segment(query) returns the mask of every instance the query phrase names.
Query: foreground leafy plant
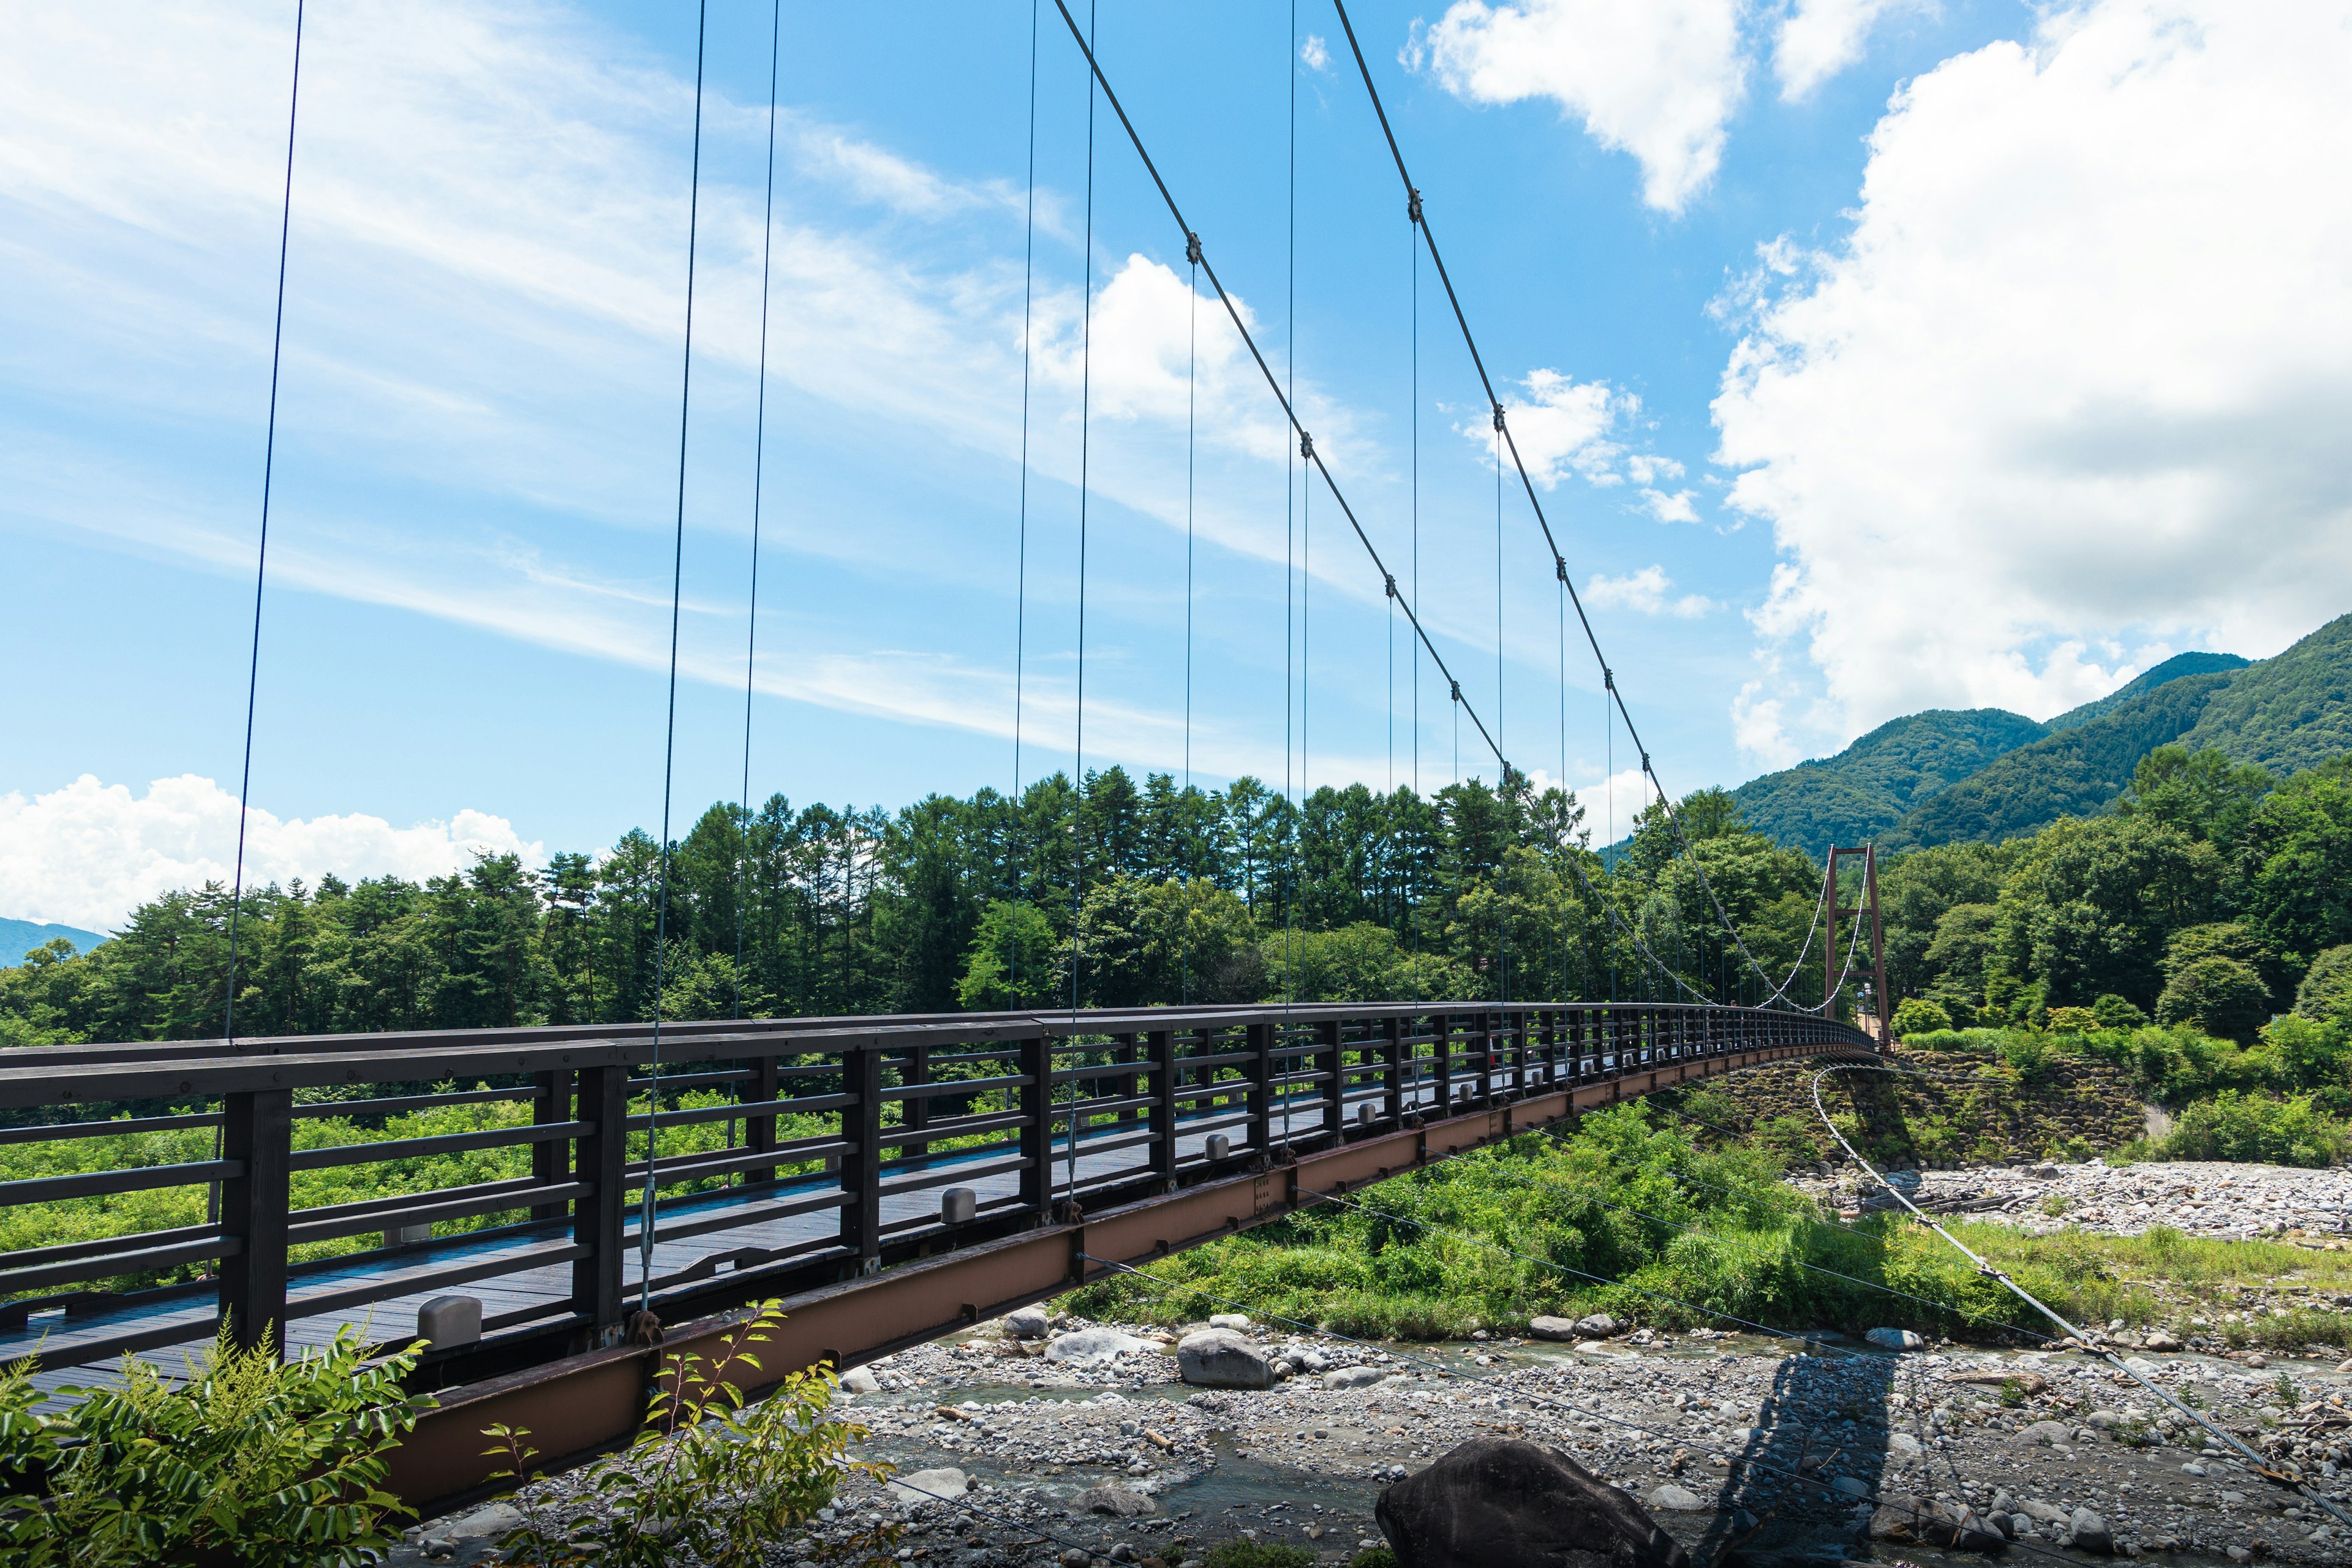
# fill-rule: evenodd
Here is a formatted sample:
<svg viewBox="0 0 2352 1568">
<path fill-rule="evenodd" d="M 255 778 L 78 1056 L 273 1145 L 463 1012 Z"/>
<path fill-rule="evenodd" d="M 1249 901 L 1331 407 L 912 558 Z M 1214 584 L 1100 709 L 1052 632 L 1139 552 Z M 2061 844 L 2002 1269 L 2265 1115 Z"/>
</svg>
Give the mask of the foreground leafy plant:
<svg viewBox="0 0 2352 1568">
<path fill-rule="evenodd" d="M 724 1337 L 716 1359 L 678 1353 L 664 1357 L 645 1422 L 627 1452 L 598 1465 L 592 1486 L 605 1500 L 603 1517 L 563 1523 L 525 1497 L 514 1497 L 523 1521 L 499 1543 L 511 1563 L 553 1568 L 593 1563 L 604 1568 L 650 1568 L 689 1557 L 719 1568 L 757 1568 L 778 1535 L 804 1524 L 830 1502 L 842 1477 L 854 1473 L 882 1480 L 892 1467 L 848 1458 L 848 1448 L 867 1428 L 831 1418 L 838 1381 L 829 1364 L 787 1373 L 755 1405 L 736 1380 L 763 1373 L 753 1347 L 770 1342 L 784 1314 L 772 1300 Z M 507 1461 L 499 1476 L 526 1481 L 538 1451 L 527 1445 L 528 1430 L 499 1426 L 484 1431 L 497 1445 L 487 1452 Z"/>
<path fill-rule="evenodd" d="M 355 1568 L 394 1543 L 386 1525 L 406 1509 L 383 1489 L 386 1454 L 412 1429 L 425 1401 L 404 1394 L 400 1380 L 414 1367 L 423 1342 L 381 1360 L 356 1328 L 345 1327 L 330 1344 L 281 1363 L 266 1346 L 240 1352 L 224 1332 L 204 1353 L 187 1358 L 184 1380 L 169 1380 L 154 1365 L 125 1356 L 121 1387 L 58 1389 L 71 1403 L 61 1415 L 42 1415 L 27 1360 L 0 1373 L 0 1547 L 14 1568 L 142 1568 L 228 1559 L 256 1568 Z"/>
</svg>

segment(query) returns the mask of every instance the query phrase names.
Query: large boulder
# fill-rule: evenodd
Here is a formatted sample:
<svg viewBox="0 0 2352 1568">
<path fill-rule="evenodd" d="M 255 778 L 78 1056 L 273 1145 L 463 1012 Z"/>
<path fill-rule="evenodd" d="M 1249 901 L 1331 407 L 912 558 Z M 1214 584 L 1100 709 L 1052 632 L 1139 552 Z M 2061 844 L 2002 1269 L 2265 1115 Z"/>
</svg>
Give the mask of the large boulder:
<svg viewBox="0 0 2352 1568">
<path fill-rule="evenodd" d="M 1045 1338 L 1050 1329 L 1050 1317 L 1042 1308 L 1033 1306 L 1018 1309 L 1007 1315 L 1003 1321 L 1005 1331 L 1016 1339 L 1030 1340 Z"/>
<path fill-rule="evenodd" d="M 1198 1386 L 1252 1389 L 1270 1388 L 1276 1381 L 1271 1359 L 1263 1348 L 1231 1329 L 1213 1328 L 1191 1333 L 1178 1342 L 1177 1354 L 1180 1375 L 1185 1383 Z"/>
<path fill-rule="evenodd" d="M 1066 1334 L 1048 1344 L 1045 1358 L 1051 1362 L 1092 1365 L 1106 1364 L 1130 1352 L 1156 1349 L 1158 1345 L 1108 1328 L 1095 1327 Z"/>
<path fill-rule="evenodd" d="M 1893 1493 L 1883 1494 L 1868 1522 L 1867 1531 L 1870 1540 L 1895 1543 L 1916 1543 L 1998 1555 L 2007 1550 L 2008 1537 L 1995 1525 L 1964 1506 L 1942 1501 L 1929 1501 Z"/>
<path fill-rule="evenodd" d="M 898 1502 L 910 1509 L 927 1503 L 953 1502 L 961 1499 L 970 1489 L 971 1481 L 963 1471 L 950 1467 L 920 1470 L 890 1478 L 887 1483 L 890 1492 Z"/>
<path fill-rule="evenodd" d="M 1869 1330 L 1864 1336 L 1868 1342 L 1880 1348 L 1903 1352 L 1923 1350 L 1928 1343 L 1924 1337 L 1913 1331 L 1898 1328 L 1882 1327 Z"/>
<path fill-rule="evenodd" d="M 1150 1496 L 1134 1490 L 1114 1480 L 1105 1480 L 1078 1496 L 1077 1506 L 1084 1511 L 1108 1515 L 1117 1518 L 1132 1518 L 1157 1512 L 1157 1504 Z"/>
<path fill-rule="evenodd" d="M 1565 1454 L 1520 1440 L 1481 1438 L 1458 1446 L 1416 1475 L 1386 1488 L 1376 1502 L 1376 1518 L 1402 1568 L 1688 1568 L 1689 1560 L 1682 1546 L 1656 1524 L 1635 1499 L 1593 1477 Z"/>
<path fill-rule="evenodd" d="M 1529 1330 L 1531 1337 L 1541 1340 L 1559 1342 L 1571 1341 L 1579 1337 L 1576 1321 L 1554 1316 L 1537 1316 L 1530 1320 Z"/>
<path fill-rule="evenodd" d="M 2113 1554 L 2116 1548 L 2108 1527 L 2101 1517 L 2088 1508 L 2077 1506 L 2069 1521 L 2070 1543 L 2078 1550 L 2100 1555 Z"/>
<path fill-rule="evenodd" d="M 1574 1326 L 1578 1333 L 1588 1338 L 1604 1338 L 1614 1334 L 1623 1327 L 1606 1312 L 1595 1312 L 1578 1320 Z"/>
</svg>

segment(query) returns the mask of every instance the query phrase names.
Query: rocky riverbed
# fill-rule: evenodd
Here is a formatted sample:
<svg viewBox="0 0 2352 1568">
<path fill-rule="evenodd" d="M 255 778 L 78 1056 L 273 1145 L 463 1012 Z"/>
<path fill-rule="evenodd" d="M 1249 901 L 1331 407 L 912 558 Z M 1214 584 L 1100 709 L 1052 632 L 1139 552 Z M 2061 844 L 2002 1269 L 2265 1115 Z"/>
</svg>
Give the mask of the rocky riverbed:
<svg viewBox="0 0 2352 1568">
<path fill-rule="evenodd" d="M 1336 1563 L 1379 1542 L 1371 1510 L 1381 1489 L 1471 1437 L 1516 1436 L 1565 1451 L 1601 1479 L 1625 1488 L 1703 1563 L 1733 1543 L 1758 1563 L 1960 1560 L 1918 1541 L 1886 1500 L 1967 1509 L 2018 1546 L 2079 1557 L 2104 1552 L 2179 1563 L 2352 1562 L 2352 1531 L 2252 1471 L 2120 1373 L 2080 1352 L 1891 1352 L 1828 1335 L 1805 1342 L 1642 1331 L 1570 1344 L 1515 1341 L 1372 1347 L 1251 1327 L 1237 1331 L 1293 1373 L 1265 1389 L 1187 1387 L 1171 1346 L 1150 1330 L 1055 1321 L 1050 1340 L 1017 1340 L 999 1323 L 858 1369 L 840 1414 L 870 1428 L 860 1452 L 898 1467 L 896 1488 L 853 1481 L 814 1529 L 774 1545 L 774 1564 L 836 1561 L 887 1526 L 890 1558 L 961 1568 L 1125 1562 L 1177 1568 L 1236 1535 L 1294 1543 Z M 2275 1361 L 2261 1368 L 2194 1355 L 2153 1354 L 2139 1363 L 2160 1385 L 2270 1455 L 2296 1458 L 2343 1505 L 2352 1378 L 2328 1363 Z M 472 1562 L 488 1558 L 487 1515 L 426 1523 L 395 1560 Z M 539 1483 L 548 1497 L 579 1499 L 575 1478 Z"/>
<path fill-rule="evenodd" d="M 2071 1226 L 2129 1237 L 2163 1225 L 2196 1236 L 2239 1239 L 2268 1237 L 2352 1247 L 2352 1168 L 2307 1169 L 2227 1163 L 2154 1163 L 2112 1166 L 2094 1161 L 1890 1173 L 1888 1178 L 1922 1207 L 1936 1212 L 1977 1215 L 2043 1235 Z M 1831 1208 L 1858 1212 L 1894 1205 L 1892 1198 L 1859 1173 L 1830 1173 L 1794 1177 L 1793 1184 Z"/>
</svg>

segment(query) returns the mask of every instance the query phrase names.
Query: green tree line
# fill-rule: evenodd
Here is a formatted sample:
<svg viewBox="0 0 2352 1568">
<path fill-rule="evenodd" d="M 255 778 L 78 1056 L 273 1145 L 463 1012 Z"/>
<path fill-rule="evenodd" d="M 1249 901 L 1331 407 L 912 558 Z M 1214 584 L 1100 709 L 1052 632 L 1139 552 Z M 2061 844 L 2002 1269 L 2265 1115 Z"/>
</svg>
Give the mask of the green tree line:
<svg viewBox="0 0 2352 1568">
<path fill-rule="evenodd" d="M 1596 855 L 1573 794 L 1471 780 L 1433 793 L 1324 787 L 1295 802 L 1247 776 L 1214 792 L 1110 767 L 1077 784 L 1057 773 L 1010 798 L 987 788 L 966 799 L 934 795 L 896 811 L 793 805 L 779 795 L 751 813 L 719 802 L 671 846 L 667 910 L 662 909 L 662 846 L 633 830 L 603 854 L 559 853 L 537 868 L 500 854 L 431 880 L 326 879 L 247 892 L 239 919 L 236 1013 L 240 1033 L 276 1034 L 625 1021 L 666 1018 L 828 1015 L 1302 999 L 1648 998 L 1759 993 L 1727 960 L 1690 858 L 1677 858 L 1656 809 L 1620 856 Z M 112 940 L 84 954 L 55 942 L 0 975 L 0 1043 L 217 1036 L 228 977 L 230 894 L 212 884 L 142 905 Z M 1708 791 L 1682 808 L 1694 855 L 1754 947 L 1785 969 L 1803 944 L 1820 874 L 1808 859 L 1744 829 L 1727 796 Z"/>
</svg>

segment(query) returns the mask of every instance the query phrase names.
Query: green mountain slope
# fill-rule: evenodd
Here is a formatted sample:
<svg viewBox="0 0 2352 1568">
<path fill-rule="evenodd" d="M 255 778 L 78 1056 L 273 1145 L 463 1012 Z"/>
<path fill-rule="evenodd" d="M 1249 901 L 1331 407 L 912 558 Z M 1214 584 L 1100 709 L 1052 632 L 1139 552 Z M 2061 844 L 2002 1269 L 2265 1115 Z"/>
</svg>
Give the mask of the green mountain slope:
<svg viewBox="0 0 2352 1568">
<path fill-rule="evenodd" d="M 2126 786 L 2140 758 L 2154 748 L 2180 739 L 2193 730 L 2215 697 L 2242 675 L 2221 670 L 2171 679 L 2083 722 L 2003 754 L 1972 775 L 1939 792 L 1914 807 L 1879 840 L 1882 849 L 1912 848 L 1960 841 L 1997 841 L 2033 831 L 2063 815 L 2084 816 L 2099 812 Z"/>
<path fill-rule="evenodd" d="M 1747 824 L 1782 844 L 1819 855 L 1830 843 L 1862 843 L 1891 826 L 1916 804 L 1977 772 L 2000 755 L 2041 737 L 2044 727 L 2023 716 L 1997 708 L 1969 710 L 1928 710 L 1891 721 L 1866 734 L 1832 758 L 1811 761 L 1752 780 L 1732 792 Z"/>
<path fill-rule="evenodd" d="M 2053 733 L 2078 726 L 2102 715 L 2129 700 L 2167 683 L 2189 676 L 2236 670 L 2246 668 L 2251 661 L 2236 655 L 2195 651 L 2176 655 L 2146 671 L 2114 692 L 2053 718 L 2043 728 Z"/>
<path fill-rule="evenodd" d="M 2301 771 L 2352 751 L 2352 614 L 2327 624 L 2275 657 L 2250 666 L 2205 708 L 2197 723 L 2181 740 L 2191 748 L 2213 747 L 2236 761 L 2258 763 L 2278 775 Z"/>
<path fill-rule="evenodd" d="M 24 954 L 60 936 L 71 942 L 79 952 L 86 952 L 109 939 L 105 935 L 63 925 L 0 917 L 0 967 L 13 967 L 22 963 Z"/>
</svg>

